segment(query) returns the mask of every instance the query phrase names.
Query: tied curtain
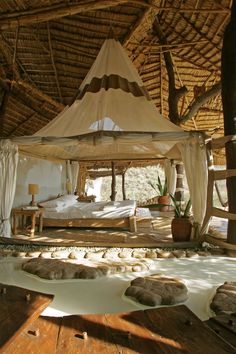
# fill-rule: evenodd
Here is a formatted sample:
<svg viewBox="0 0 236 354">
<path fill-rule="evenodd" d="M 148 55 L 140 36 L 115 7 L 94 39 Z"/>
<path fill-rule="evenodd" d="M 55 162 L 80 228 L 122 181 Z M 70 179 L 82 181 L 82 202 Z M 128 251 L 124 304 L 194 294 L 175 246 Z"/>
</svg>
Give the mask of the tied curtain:
<svg viewBox="0 0 236 354">
<path fill-rule="evenodd" d="M 173 160 L 165 160 L 164 166 L 165 174 L 167 181 L 167 189 L 168 193 L 173 195 L 175 194 L 176 186 L 177 175 L 176 171 L 175 162 L 174 164 Z"/>
<path fill-rule="evenodd" d="M 11 229 L 10 216 L 15 194 L 18 157 L 18 149 L 17 145 L 13 144 L 10 140 L 6 139 L 7 140 L 0 140 L 0 196 L 1 194 L 0 203 L 0 236 L 5 237 L 11 237 Z"/>
<path fill-rule="evenodd" d="M 197 133 L 193 133 L 191 138 L 183 143 L 179 143 L 178 146 L 181 152 L 182 158 L 184 165 L 191 198 L 194 221 L 196 229 L 199 230 L 203 222 L 206 210 L 206 202 L 208 177 L 208 173 L 206 153 L 206 149 L 204 139 L 201 135 Z"/>
</svg>

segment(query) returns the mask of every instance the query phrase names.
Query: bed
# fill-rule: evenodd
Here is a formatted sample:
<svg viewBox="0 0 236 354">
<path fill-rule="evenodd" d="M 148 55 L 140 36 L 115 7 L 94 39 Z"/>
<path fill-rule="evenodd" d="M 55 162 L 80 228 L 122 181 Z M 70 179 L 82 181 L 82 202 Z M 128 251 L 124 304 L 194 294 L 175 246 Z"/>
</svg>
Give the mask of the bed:
<svg viewBox="0 0 236 354">
<path fill-rule="evenodd" d="M 39 206 L 44 207 L 43 225 L 47 227 L 49 226 L 54 227 L 73 227 L 96 228 L 117 228 L 128 229 L 131 231 L 136 231 L 136 222 L 135 218 L 136 202 L 132 200 L 117 201 L 111 202 L 90 202 L 92 203 L 81 202 L 76 199 L 79 197 L 72 195 L 67 195 L 48 201 L 39 203 Z"/>
</svg>

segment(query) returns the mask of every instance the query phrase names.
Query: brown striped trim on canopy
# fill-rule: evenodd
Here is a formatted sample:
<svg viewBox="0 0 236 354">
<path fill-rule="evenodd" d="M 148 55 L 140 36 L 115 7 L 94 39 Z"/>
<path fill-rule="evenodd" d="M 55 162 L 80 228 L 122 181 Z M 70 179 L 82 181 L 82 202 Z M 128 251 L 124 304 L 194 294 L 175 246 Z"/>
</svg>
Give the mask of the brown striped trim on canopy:
<svg viewBox="0 0 236 354">
<path fill-rule="evenodd" d="M 130 82 L 126 79 L 120 76 L 115 74 L 110 74 L 112 75 L 105 75 L 101 78 L 94 77 L 89 84 L 86 85 L 76 98 L 77 100 L 81 100 L 87 91 L 88 92 L 95 93 L 99 92 L 102 88 L 106 90 L 106 91 L 112 88 L 113 89 L 120 89 L 128 93 L 132 93 L 134 97 L 139 97 L 144 96 L 147 100 L 151 100 L 151 99 L 145 87 L 143 86 L 139 86 L 137 82 Z"/>
</svg>

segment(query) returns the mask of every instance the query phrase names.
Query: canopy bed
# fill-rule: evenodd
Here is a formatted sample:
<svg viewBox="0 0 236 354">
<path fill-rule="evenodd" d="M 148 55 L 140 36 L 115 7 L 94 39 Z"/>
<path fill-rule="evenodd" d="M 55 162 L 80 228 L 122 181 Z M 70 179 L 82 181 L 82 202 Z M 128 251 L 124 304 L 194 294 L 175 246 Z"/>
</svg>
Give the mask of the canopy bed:
<svg viewBox="0 0 236 354">
<path fill-rule="evenodd" d="M 44 216 L 43 221 L 44 227 L 64 227 L 109 228 L 116 228 L 129 229 L 131 232 L 136 230 L 135 218 L 136 202 L 131 200 L 108 202 L 93 202 L 89 203 L 85 202 L 80 202 L 77 200 L 77 196 L 71 195 L 67 195 L 45 202 L 38 203 L 44 208 Z"/>
<path fill-rule="evenodd" d="M 113 161 L 127 159 L 131 160 L 160 158 L 183 160 L 185 168 L 191 196 L 195 223 L 201 224 L 206 210 L 207 165 L 204 135 L 198 132 L 187 132 L 172 123 L 167 119 L 161 116 L 148 94 L 139 75 L 119 42 L 113 39 L 106 39 L 94 63 L 80 87 L 79 93 L 73 104 L 67 107 L 57 116 L 44 127 L 32 136 L 15 137 L 11 139 L 12 146 L 18 148 L 20 153 L 41 158 L 68 160 L 75 162 L 94 161 Z M 9 227 L 6 231 L 1 232 L 9 237 Z M 8 187 L 6 182 L 5 186 L 9 191 L 12 186 Z M 198 171 L 196 184 L 196 175 L 194 171 Z M 2 220 L 5 214 L 1 212 Z"/>
</svg>

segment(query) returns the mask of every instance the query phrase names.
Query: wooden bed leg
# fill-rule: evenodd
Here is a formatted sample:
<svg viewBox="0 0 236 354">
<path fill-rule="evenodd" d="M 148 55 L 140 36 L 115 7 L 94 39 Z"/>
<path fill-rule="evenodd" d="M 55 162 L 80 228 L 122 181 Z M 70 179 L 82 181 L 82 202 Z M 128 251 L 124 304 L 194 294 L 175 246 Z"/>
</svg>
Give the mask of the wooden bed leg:
<svg viewBox="0 0 236 354">
<path fill-rule="evenodd" d="M 131 216 L 129 219 L 130 226 L 129 229 L 131 232 L 137 232 L 137 227 L 136 218 L 135 216 Z"/>
</svg>

